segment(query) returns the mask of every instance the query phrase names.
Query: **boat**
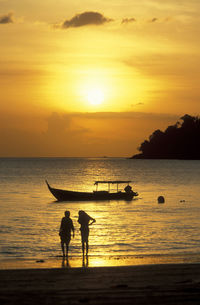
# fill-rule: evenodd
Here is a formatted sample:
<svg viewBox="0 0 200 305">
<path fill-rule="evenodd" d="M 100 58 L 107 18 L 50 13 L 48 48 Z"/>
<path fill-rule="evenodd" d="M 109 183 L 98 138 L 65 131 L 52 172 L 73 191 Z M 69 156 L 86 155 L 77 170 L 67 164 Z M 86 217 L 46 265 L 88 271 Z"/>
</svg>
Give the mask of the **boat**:
<svg viewBox="0 0 200 305">
<path fill-rule="evenodd" d="M 95 181 L 94 185 L 96 185 L 96 190 L 92 192 L 83 192 L 66 190 L 54 188 L 50 186 L 47 180 L 46 179 L 46 183 L 47 185 L 49 190 L 55 198 L 59 201 L 89 201 L 110 200 L 124 200 L 129 201 L 133 199 L 134 197 L 138 196 L 138 193 L 133 191 L 132 190 L 131 186 L 128 184 L 132 181 Z M 101 191 L 103 190 L 98 191 L 98 185 L 101 184 L 108 184 L 108 191 Z M 118 190 L 118 185 L 120 184 L 124 184 L 126 183 L 127 185 L 124 192 Z M 116 192 L 110 192 L 110 185 L 113 185 L 111 184 L 116 184 L 117 188 Z"/>
</svg>

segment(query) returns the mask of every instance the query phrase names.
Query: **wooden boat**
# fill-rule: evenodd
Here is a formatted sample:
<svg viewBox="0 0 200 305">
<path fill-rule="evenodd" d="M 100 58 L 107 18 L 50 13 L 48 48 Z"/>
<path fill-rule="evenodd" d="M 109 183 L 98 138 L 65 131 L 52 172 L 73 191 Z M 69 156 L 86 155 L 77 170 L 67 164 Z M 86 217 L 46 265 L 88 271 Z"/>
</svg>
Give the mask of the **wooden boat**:
<svg viewBox="0 0 200 305">
<path fill-rule="evenodd" d="M 49 185 L 48 181 L 46 179 L 46 183 L 47 185 L 49 190 L 55 198 L 59 201 L 88 201 L 109 200 L 125 200 L 129 201 L 133 199 L 133 197 L 138 196 L 138 193 L 132 191 L 131 186 L 129 186 L 130 181 L 97 181 L 93 184 L 96 185 L 96 190 L 92 192 L 86 192 L 72 191 L 53 188 Z M 108 191 L 98 191 L 98 188 L 97 190 L 99 184 L 108 184 Z M 120 184 L 124 183 L 128 184 L 126 188 L 125 187 L 126 191 L 122 192 L 123 191 L 118 191 L 118 184 Z M 112 184 L 116 184 L 117 186 L 117 191 L 115 192 L 110 192 L 110 185 Z"/>
</svg>

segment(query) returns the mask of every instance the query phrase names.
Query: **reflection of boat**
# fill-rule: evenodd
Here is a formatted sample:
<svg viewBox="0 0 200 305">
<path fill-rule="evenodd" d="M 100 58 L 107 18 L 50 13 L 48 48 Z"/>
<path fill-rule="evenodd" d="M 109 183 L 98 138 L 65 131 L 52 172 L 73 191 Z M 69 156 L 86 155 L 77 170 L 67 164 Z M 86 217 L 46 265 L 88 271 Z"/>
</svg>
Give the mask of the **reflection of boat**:
<svg viewBox="0 0 200 305">
<path fill-rule="evenodd" d="M 93 184 L 96 185 L 96 190 L 92 192 L 82 192 L 65 190 L 53 188 L 49 185 L 47 181 L 46 182 L 48 187 L 50 191 L 53 195 L 58 201 L 88 201 L 95 200 L 93 201 L 100 200 L 132 200 L 134 196 L 138 196 L 138 193 L 132 191 L 131 186 L 130 188 L 129 183 L 132 181 L 97 181 Z M 128 188 L 124 188 L 127 190 L 125 192 L 119 191 L 118 190 L 118 184 L 121 184 L 124 183 L 128 184 Z M 98 191 L 98 185 L 101 184 L 108 184 L 108 191 Z M 116 184 L 117 186 L 117 191 L 115 192 L 110 192 L 110 185 L 112 184 Z"/>
</svg>

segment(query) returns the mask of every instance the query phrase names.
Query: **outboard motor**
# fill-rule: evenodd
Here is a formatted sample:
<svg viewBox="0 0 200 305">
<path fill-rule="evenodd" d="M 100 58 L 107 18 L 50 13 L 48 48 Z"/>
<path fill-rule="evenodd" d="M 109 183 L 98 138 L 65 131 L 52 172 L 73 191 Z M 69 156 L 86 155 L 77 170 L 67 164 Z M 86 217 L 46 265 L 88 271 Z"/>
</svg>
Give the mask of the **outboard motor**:
<svg viewBox="0 0 200 305">
<path fill-rule="evenodd" d="M 133 192 L 132 189 L 133 188 L 129 185 L 127 185 L 124 189 L 127 194 L 129 194 Z"/>
</svg>

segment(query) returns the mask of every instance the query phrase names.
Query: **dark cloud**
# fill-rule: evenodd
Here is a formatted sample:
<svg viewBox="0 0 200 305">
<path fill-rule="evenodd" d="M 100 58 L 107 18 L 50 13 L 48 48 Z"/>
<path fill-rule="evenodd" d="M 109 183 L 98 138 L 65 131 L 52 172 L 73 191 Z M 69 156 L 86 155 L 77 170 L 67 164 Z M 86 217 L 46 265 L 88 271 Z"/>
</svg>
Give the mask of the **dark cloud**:
<svg viewBox="0 0 200 305">
<path fill-rule="evenodd" d="M 134 18 L 124 18 L 123 20 L 122 18 L 121 24 L 126 24 L 134 22 L 136 22 L 136 19 Z"/>
<path fill-rule="evenodd" d="M 69 20 L 67 20 L 60 26 L 64 29 L 72 27 L 78 27 L 90 25 L 101 25 L 108 22 L 112 21 L 112 19 L 108 18 L 107 18 L 100 13 L 96 12 L 88 11 L 90 12 L 86 12 L 79 14 L 75 15 L 74 17 Z"/>
<path fill-rule="evenodd" d="M 4 24 L 13 23 L 13 14 L 11 13 L 9 13 L 5 15 L 1 15 L 0 18 L 0 24 Z"/>
<path fill-rule="evenodd" d="M 168 22 L 172 20 L 172 18 L 170 17 L 166 17 L 165 19 L 161 19 L 154 17 L 155 18 L 147 19 L 146 18 L 145 23 L 149 23 L 164 22 Z M 141 21 L 142 20 L 137 20 L 134 18 L 123 18 L 121 22 L 121 24 L 127 24 Z"/>
<path fill-rule="evenodd" d="M 153 18 L 149 21 L 153 23 L 158 21 L 158 18 Z"/>
<path fill-rule="evenodd" d="M 130 105 L 133 106 L 140 106 L 145 104 L 143 102 L 139 102 L 135 104 Z"/>
<path fill-rule="evenodd" d="M 138 107 L 145 105 L 143 102 L 139 102 L 137 103 L 133 103 L 130 105 L 134 110 L 134 108 L 140 106 Z"/>
</svg>

